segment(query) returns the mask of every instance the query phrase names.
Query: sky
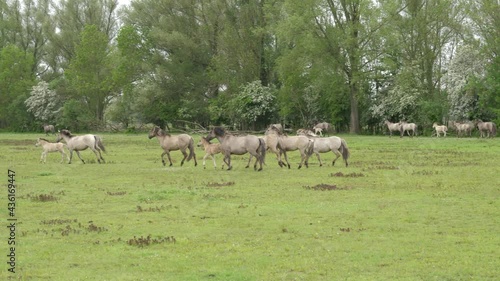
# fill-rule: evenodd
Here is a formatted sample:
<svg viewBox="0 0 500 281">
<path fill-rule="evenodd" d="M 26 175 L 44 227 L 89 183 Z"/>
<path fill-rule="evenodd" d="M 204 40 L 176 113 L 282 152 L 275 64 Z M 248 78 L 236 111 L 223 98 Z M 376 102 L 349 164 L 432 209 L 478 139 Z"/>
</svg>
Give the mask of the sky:
<svg viewBox="0 0 500 281">
<path fill-rule="evenodd" d="M 130 4 L 130 1 L 132 0 L 118 0 L 118 3 L 123 6 L 126 5 Z"/>
</svg>

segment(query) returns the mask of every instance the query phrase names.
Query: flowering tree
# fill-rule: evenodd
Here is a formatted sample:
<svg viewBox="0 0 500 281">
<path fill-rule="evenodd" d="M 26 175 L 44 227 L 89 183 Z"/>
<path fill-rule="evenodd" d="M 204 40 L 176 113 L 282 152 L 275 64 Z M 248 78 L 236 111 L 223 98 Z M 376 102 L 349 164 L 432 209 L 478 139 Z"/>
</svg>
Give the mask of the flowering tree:
<svg viewBox="0 0 500 281">
<path fill-rule="evenodd" d="M 59 97 L 54 90 L 49 89 L 48 83 L 44 81 L 40 81 L 37 85 L 33 86 L 29 97 L 24 102 L 27 108 L 27 111 L 33 114 L 36 119 L 46 122 L 50 122 L 54 120 L 57 114 L 61 108 L 61 101 Z"/>
<path fill-rule="evenodd" d="M 248 124 L 250 123 L 255 126 L 258 121 L 265 123 L 270 120 L 263 120 L 267 116 L 275 112 L 277 108 L 275 91 L 269 87 L 263 86 L 260 80 L 251 82 L 242 87 L 242 91 L 233 98 L 229 104 L 232 109 L 232 118 L 236 123 Z"/>
<path fill-rule="evenodd" d="M 451 119 L 456 120 L 470 119 L 476 109 L 478 96 L 476 82 L 484 77 L 485 73 L 484 65 L 487 65 L 477 49 L 470 46 L 463 46 L 457 50 L 457 53 L 450 63 L 449 69 L 443 80 L 448 93 L 449 109 L 449 114 Z"/>
</svg>

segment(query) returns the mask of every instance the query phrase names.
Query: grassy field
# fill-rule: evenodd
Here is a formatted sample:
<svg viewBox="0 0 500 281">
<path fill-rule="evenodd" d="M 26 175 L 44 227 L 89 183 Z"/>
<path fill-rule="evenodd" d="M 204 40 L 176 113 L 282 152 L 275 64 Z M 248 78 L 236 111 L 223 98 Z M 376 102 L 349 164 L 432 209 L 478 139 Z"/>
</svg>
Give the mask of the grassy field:
<svg viewBox="0 0 500 281">
<path fill-rule="evenodd" d="M 5 134 L 0 134 L 0 156 L 4 187 L 8 180 L 8 168 L 16 172 L 16 274 L 8 272 L 7 189 L 3 188 L 1 199 L 3 224 L 1 248 L 2 263 L 1 280 L 154 280 L 497 280 L 500 275 L 500 186 L 500 139 L 454 138 L 405 138 L 378 136 L 344 136 L 351 151 L 350 165 L 346 168 L 340 160 L 336 164 L 320 167 L 315 157 L 310 160 L 310 167 L 297 170 L 299 152 L 290 153 L 293 169 L 279 168 L 274 155 L 268 154 L 263 172 L 244 168 L 248 156 L 233 157 L 233 171 L 214 170 L 211 161 L 207 161 L 207 170 L 201 167 L 202 150 L 197 148 L 198 168 L 190 161 L 180 167 L 181 154 L 173 151 L 174 167 L 163 167 L 160 160 L 161 150 L 156 139 L 148 140 L 147 135 L 103 134 L 107 164 L 99 165 L 89 150 L 81 154 L 89 163 L 84 165 L 75 157 L 71 165 L 59 164 L 60 154 L 48 154 L 47 164 L 39 164 L 41 149 L 33 146 L 39 134 Z M 330 164 L 334 154 L 323 154 L 323 159 Z"/>
</svg>

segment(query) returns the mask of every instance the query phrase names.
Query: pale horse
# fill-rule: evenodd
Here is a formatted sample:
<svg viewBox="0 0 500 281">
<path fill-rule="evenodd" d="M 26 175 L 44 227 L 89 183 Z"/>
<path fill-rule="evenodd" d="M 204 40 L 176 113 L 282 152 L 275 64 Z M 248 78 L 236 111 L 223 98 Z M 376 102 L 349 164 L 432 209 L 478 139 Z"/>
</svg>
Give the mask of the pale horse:
<svg viewBox="0 0 500 281">
<path fill-rule="evenodd" d="M 53 152 L 60 152 L 61 154 L 61 162 L 59 163 L 63 163 L 65 155 L 69 162 L 69 156 L 65 154 L 64 150 L 65 144 L 59 142 L 53 143 L 43 138 L 38 138 L 36 143 L 35 146 L 40 146 L 44 149 L 41 155 L 40 162 L 45 163 L 46 163 L 46 157 L 48 153 Z"/>
<path fill-rule="evenodd" d="M 443 133 L 444 137 L 446 137 L 447 131 L 447 126 L 445 125 L 438 125 L 437 123 L 433 123 L 433 126 L 432 126 L 435 130 L 437 137 L 440 137 L 440 134 Z"/>
<path fill-rule="evenodd" d="M 70 131 L 66 130 L 61 130 L 57 139 L 56 142 L 58 142 L 63 139 L 66 143 L 67 147 L 70 152 L 70 156 L 68 164 L 71 164 L 73 153 L 74 150 L 81 160 L 85 165 L 85 161 L 81 157 L 79 151 L 85 150 L 89 148 L 94 152 L 97 158 L 98 163 L 101 163 L 101 159 L 104 163 L 104 159 L 101 154 L 101 151 L 105 152 L 105 148 L 100 137 L 95 135 L 89 134 L 78 136 L 72 135 Z"/>
</svg>

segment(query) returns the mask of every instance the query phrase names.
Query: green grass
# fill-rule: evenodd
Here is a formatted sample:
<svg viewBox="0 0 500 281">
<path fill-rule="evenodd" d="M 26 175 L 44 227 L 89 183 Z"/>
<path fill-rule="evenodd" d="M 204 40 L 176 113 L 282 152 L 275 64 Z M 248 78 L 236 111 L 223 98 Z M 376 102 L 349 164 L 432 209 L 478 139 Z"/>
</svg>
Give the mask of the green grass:
<svg viewBox="0 0 500 281">
<path fill-rule="evenodd" d="M 47 164 L 39 164 L 41 149 L 34 146 L 38 134 L 0 134 L 0 157 L 5 183 L 8 169 L 16 171 L 17 193 L 17 274 L 7 273 L 7 239 L 1 243 L 1 254 L 4 258 L 0 279 L 43 280 L 496 280 L 500 274 L 500 204 L 499 200 L 500 140 L 469 138 L 394 138 L 345 135 L 351 151 L 350 165 L 346 168 L 340 159 L 335 166 L 319 166 L 314 156 L 310 161 L 310 167 L 298 170 L 298 152 L 291 152 L 292 169 L 279 168 L 274 155 L 268 154 L 263 172 L 243 168 L 249 156 L 233 156 L 233 171 L 214 170 L 209 160 L 205 171 L 201 166 L 202 150 L 197 148 L 198 168 L 190 161 L 180 167 L 181 154 L 173 151 L 174 167 L 163 167 L 160 160 L 161 150 L 156 139 L 148 140 L 146 135 L 104 134 L 104 143 L 108 151 L 104 156 L 108 163 L 100 166 L 90 151 L 83 152 L 82 157 L 90 163 L 83 165 L 75 155 L 72 165 L 59 164 L 60 154 L 48 154 Z M 2 201 L 2 218 L 7 217 L 7 191 L 3 188 Z M 314 190 L 320 184 L 335 186 L 330 190 Z M 334 154 L 323 154 L 322 158 L 329 164 Z M 0 233 L 4 239 L 9 234 L 5 226 Z M 220 168 L 221 155 L 216 159 Z"/>
</svg>

